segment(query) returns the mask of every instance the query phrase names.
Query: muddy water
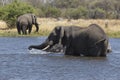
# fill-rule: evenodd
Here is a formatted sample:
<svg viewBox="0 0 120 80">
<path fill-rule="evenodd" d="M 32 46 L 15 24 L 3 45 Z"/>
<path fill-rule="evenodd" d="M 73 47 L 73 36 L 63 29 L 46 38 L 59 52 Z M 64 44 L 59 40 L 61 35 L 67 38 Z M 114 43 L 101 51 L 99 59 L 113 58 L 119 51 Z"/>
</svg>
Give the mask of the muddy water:
<svg viewBox="0 0 120 80">
<path fill-rule="evenodd" d="M 0 80 L 119 80 L 120 78 L 120 39 L 110 39 L 111 47 L 112 45 L 113 52 L 107 55 L 107 58 L 102 58 L 84 57 L 80 57 L 66 56 L 62 53 L 48 53 L 41 51 L 37 50 L 33 50 L 31 51 L 27 50 L 27 47 L 32 44 L 38 44 L 42 43 L 45 39 L 45 37 L 32 37 L 34 38 L 26 37 L 18 37 L 14 38 L 4 37 L 0 37 Z"/>
</svg>

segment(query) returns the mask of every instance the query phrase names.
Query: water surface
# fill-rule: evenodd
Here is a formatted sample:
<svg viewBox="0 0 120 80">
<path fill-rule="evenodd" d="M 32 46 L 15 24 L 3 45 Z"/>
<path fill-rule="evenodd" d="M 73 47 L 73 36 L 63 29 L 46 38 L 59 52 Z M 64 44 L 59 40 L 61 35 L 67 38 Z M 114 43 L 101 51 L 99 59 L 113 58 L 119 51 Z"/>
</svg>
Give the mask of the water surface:
<svg viewBox="0 0 120 80">
<path fill-rule="evenodd" d="M 119 42 L 120 44 L 120 39 L 115 39 L 111 38 L 110 41 L 112 48 L 113 52 L 109 54 L 108 54 L 106 58 L 102 58 L 98 57 L 99 58 L 87 57 L 80 57 L 66 56 L 62 53 L 48 53 L 38 50 L 34 50 L 30 51 L 27 49 L 29 45 L 34 44 L 39 44 L 43 42 L 44 41 L 46 37 L 18 37 L 14 38 L 6 37 L 0 37 L 0 80 L 119 80 L 120 78 L 120 47 Z"/>
</svg>

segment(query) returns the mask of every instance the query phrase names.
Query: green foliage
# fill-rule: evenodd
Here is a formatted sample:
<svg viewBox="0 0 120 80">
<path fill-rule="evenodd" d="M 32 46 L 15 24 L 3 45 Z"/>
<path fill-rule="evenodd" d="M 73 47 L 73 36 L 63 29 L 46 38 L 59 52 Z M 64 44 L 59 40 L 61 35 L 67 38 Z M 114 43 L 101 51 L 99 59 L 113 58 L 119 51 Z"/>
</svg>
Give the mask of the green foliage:
<svg viewBox="0 0 120 80">
<path fill-rule="evenodd" d="M 60 9 L 55 7 L 49 6 L 43 6 L 41 9 L 44 14 L 45 17 L 55 17 L 53 18 L 59 17 L 61 13 Z M 42 13 L 41 12 L 41 14 L 42 14 Z"/>
<path fill-rule="evenodd" d="M 88 18 L 92 19 L 90 18 L 95 19 L 120 19 L 120 7 L 119 3 L 120 5 L 120 0 L 45 0 L 48 2 L 44 3 L 41 0 L 38 0 L 34 3 L 33 0 L 26 0 L 28 1 L 33 5 L 38 8 L 39 12 L 38 15 L 41 17 L 58 17 L 71 18 L 75 19 L 82 18 L 88 19 Z M 42 2 L 36 3 L 37 1 L 41 1 Z"/>
<path fill-rule="evenodd" d="M 18 0 L 14 0 L 14 2 L 11 2 L 13 3 L 7 5 L 0 8 L 0 19 L 4 20 L 8 25 L 9 28 L 11 28 L 15 27 L 16 20 L 18 16 L 26 13 L 31 13 L 35 12 L 35 9 L 30 5 L 26 3 L 20 2 Z"/>
<path fill-rule="evenodd" d="M 81 6 L 77 8 L 71 8 L 67 9 L 64 15 L 66 16 L 64 17 L 76 19 L 82 18 L 86 18 L 87 17 L 87 13 L 88 13 L 86 8 L 85 8 Z"/>
<path fill-rule="evenodd" d="M 60 17 L 76 19 L 82 18 L 87 19 L 105 19 L 105 18 L 110 19 L 120 19 L 120 0 L 47 0 L 46 4 L 45 2 L 44 4 L 43 1 L 39 0 L 35 1 L 31 0 L 25 0 L 26 1 L 27 1 L 32 4 L 31 5 L 24 2 L 24 1 L 24 0 L 14 0 L 11 4 L 6 5 L 2 7 L 2 3 L 0 3 L 0 19 L 1 19 L 7 22 L 9 27 L 14 27 L 16 19 L 19 15 L 26 13 L 38 13 L 36 14 L 40 17 L 53 17 L 55 18 Z M 34 8 L 35 6 L 37 9 L 37 10 Z M 23 1 L 23 2 L 19 2 L 22 1 Z M 9 0 L 8 1 L 9 3 Z"/>
<path fill-rule="evenodd" d="M 120 12 L 120 7 L 119 3 L 120 5 L 120 0 L 55 0 L 52 2 L 52 6 L 53 5 L 56 7 L 62 9 L 60 10 L 64 12 L 62 12 L 62 17 L 66 17 L 67 15 L 67 17 L 76 19 L 77 18 L 90 18 L 97 19 L 95 18 L 103 19 L 107 18 L 108 19 L 114 19 L 112 18 L 120 19 L 120 14 L 119 16 Z M 78 9 L 79 7 L 80 5 L 80 9 Z"/>
<path fill-rule="evenodd" d="M 96 9 L 91 9 L 89 12 L 89 18 L 96 19 L 105 19 L 106 15 L 105 10 L 104 10 L 100 8 L 94 8 Z"/>
</svg>

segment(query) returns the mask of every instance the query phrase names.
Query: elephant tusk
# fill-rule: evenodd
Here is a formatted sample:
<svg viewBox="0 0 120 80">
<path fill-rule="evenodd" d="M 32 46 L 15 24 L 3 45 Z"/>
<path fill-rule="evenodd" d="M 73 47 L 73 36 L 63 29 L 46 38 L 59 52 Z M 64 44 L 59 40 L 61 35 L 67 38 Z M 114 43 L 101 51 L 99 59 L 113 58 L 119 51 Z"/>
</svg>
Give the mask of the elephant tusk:
<svg viewBox="0 0 120 80">
<path fill-rule="evenodd" d="M 49 45 L 44 48 L 41 50 L 45 50 L 49 48 L 51 46 Z"/>
</svg>

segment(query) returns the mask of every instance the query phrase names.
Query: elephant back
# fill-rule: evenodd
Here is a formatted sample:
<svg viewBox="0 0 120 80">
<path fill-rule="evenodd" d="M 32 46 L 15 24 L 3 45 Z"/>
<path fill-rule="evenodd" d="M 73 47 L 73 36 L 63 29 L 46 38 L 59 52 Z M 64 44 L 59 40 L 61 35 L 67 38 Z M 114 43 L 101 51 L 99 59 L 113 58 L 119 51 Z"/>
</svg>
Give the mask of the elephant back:
<svg viewBox="0 0 120 80">
<path fill-rule="evenodd" d="M 24 25 L 28 25 L 27 17 L 26 19 L 25 16 L 21 16 L 17 18 L 19 19 L 16 21 L 20 23 L 18 24 Z"/>
<path fill-rule="evenodd" d="M 33 20 L 32 14 L 28 13 L 26 14 L 22 14 L 24 15 L 19 16 L 17 21 L 19 22 L 26 23 L 30 25 L 32 25 L 34 21 Z"/>
<path fill-rule="evenodd" d="M 99 25 L 95 24 L 90 24 L 92 25 L 88 26 L 88 30 L 87 28 L 86 32 L 88 36 L 88 38 L 89 42 L 88 40 L 90 46 L 91 45 L 92 45 L 102 40 L 104 40 L 108 39 L 107 36 L 104 31 Z"/>
</svg>

